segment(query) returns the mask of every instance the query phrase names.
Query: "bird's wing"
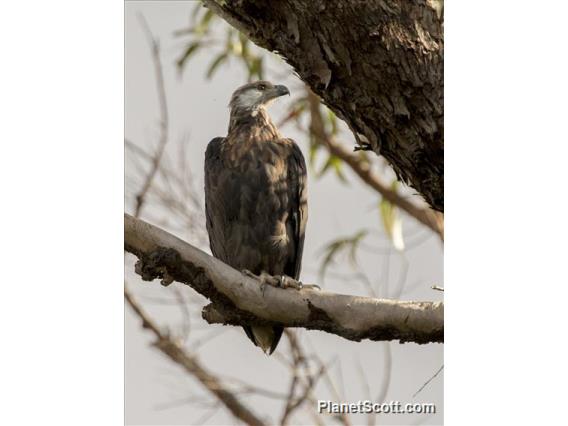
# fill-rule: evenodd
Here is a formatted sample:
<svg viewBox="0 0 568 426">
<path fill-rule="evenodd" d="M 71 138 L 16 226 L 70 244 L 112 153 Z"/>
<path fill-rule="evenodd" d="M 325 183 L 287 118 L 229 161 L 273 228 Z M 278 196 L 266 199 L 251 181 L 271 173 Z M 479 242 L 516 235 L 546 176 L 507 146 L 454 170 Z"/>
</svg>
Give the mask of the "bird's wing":
<svg viewBox="0 0 568 426">
<path fill-rule="evenodd" d="M 224 170 L 223 161 L 221 155 L 221 144 L 225 138 L 217 137 L 210 141 L 207 147 L 205 155 L 205 197 L 206 225 L 209 236 L 210 246 L 213 255 L 218 258 L 226 261 L 226 256 L 224 243 L 225 239 L 223 234 L 225 227 L 221 224 L 225 219 L 221 213 L 223 212 L 225 207 L 224 202 L 219 195 L 224 179 Z"/>
<path fill-rule="evenodd" d="M 295 255 L 286 265 L 285 272 L 287 275 L 299 280 L 300 275 L 305 233 L 308 214 L 307 197 L 307 174 L 305 161 L 302 153 L 300 149 L 292 139 L 288 139 L 291 144 L 291 151 L 287 161 L 288 173 L 288 182 L 290 206 L 289 219 L 291 222 L 296 250 Z"/>
</svg>

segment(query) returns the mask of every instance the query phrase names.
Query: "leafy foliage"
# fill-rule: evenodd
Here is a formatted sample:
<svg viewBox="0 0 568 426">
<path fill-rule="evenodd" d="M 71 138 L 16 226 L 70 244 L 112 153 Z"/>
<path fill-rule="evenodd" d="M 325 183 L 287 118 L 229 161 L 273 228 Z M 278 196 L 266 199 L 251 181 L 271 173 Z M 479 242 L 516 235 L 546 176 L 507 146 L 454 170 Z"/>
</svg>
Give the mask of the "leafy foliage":
<svg viewBox="0 0 568 426">
<path fill-rule="evenodd" d="M 227 25 L 224 42 L 212 36 L 212 27 L 218 19 L 211 11 L 202 7 L 201 3 L 197 3 L 193 11 L 189 28 L 177 30 L 174 35 L 181 37 L 190 37 L 190 41 L 182 54 L 177 61 L 178 71 L 182 72 L 196 52 L 205 47 L 211 52 L 216 51 L 206 73 L 208 79 L 212 79 L 220 65 L 233 59 L 245 67 L 249 83 L 255 79 L 263 79 L 265 72 L 263 61 L 263 52 L 253 46 L 249 39 L 234 28 Z"/>
</svg>

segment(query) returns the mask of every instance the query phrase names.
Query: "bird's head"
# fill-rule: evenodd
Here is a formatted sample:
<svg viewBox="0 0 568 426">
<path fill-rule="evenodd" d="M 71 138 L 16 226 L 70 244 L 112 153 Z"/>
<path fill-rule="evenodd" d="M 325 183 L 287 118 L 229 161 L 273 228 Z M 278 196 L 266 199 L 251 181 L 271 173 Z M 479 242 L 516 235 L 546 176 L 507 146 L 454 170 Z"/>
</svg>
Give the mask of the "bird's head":
<svg viewBox="0 0 568 426">
<path fill-rule="evenodd" d="M 280 85 L 275 85 L 268 81 L 262 80 L 246 84 L 236 89 L 231 98 L 229 105 L 231 111 L 243 110 L 252 112 L 256 111 L 260 108 L 264 107 L 271 103 L 276 98 L 290 93 L 287 87 Z"/>
</svg>

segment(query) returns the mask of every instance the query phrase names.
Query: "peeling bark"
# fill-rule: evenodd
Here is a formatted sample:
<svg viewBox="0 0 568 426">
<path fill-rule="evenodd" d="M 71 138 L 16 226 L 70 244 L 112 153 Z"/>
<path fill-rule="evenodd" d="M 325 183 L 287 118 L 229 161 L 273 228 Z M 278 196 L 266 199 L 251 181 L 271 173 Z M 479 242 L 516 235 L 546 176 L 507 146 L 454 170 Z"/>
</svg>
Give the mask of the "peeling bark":
<svg viewBox="0 0 568 426">
<path fill-rule="evenodd" d="M 385 157 L 389 161 L 400 180 L 414 187 L 435 210 L 443 211 L 443 20 L 440 11 L 440 0 L 370 0 L 366 1 L 338 0 L 332 2 L 320 0 L 283 0 L 270 2 L 258 0 L 236 0 L 232 1 L 204 0 L 205 5 L 261 47 L 280 54 L 321 99 L 330 108 L 349 125 L 358 143 Z"/>
</svg>

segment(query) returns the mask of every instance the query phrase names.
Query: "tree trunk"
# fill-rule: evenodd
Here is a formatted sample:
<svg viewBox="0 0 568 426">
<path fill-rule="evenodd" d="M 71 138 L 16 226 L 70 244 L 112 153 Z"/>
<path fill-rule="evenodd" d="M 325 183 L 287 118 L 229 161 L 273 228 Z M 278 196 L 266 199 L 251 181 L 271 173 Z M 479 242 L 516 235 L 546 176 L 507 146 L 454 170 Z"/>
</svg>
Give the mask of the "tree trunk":
<svg viewBox="0 0 568 426">
<path fill-rule="evenodd" d="M 343 0 L 330 1 L 316 0 L 281 0 L 277 1 L 243 0 L 225 1 L 204 0 L 205 5 L 260 46 L 283 56 L 293 67 L 303 81 L 351 128 L 359 145 L 371 149 L 388 160 L 400 179 L 417 190 L 434 209 L 443 211 L 443 20 L 441 12 L 444 0 L 371 0 L 365 1 Z"/>
</svg>

